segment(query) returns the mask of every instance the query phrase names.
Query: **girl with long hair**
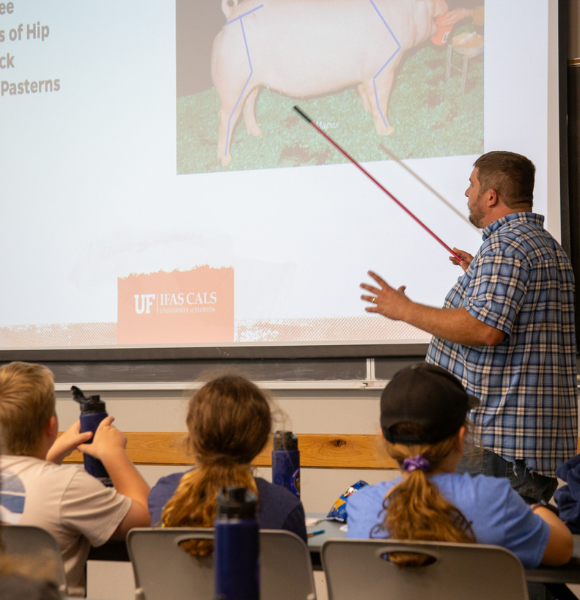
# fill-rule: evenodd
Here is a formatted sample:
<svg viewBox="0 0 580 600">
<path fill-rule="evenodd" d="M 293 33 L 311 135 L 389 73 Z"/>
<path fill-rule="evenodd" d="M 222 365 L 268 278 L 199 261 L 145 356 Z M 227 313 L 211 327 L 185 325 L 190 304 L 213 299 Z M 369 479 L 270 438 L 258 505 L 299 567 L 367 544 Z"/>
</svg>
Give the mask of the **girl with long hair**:
<svg viewBox="0 0 580 600">
<path fill-rule="evenodd" d="M 153 525 L 160 524 L 169 527 L 213 527 L 216 499 L 220 489 L 225 486 L 244 486 L 258 496 L 257 520 L 262 529 L 284 529 L 294 532 L 306 541 L 305 514 L 300 500 L 286 489 L 253 476 L 251 463 L 267 444 L 272 428 L 272 418 L 269 400 L 263 391 L 247 379 L 236 375 L 224 375 L 211 380 L 195 393 L 190 400 L 186 421 L 189 447 L 195 459 L 196 466 L 193 470 L 164 477 L 154 486 L 149 497 L 149 508 Z M 212 543 L 205 541 L 190 541 L 186 547 L 192 555 L 200 557 L 212 554 Z"/>
<path fill-rule="evenodd" d="M 366 486 L 348 498 L 347 505 L 348 538 L 381 538 L 491 544 L 505 547 L 515 553 L 526 568 L 536 568 L 539 564 L 560 565 L 569 561 L 573 550 L 572 536 L 562 521 L 547 507 L 540 505 L 529 506 L 510 486 L 509 480 L 478 475 L 458 474 L 454 472 L 463 454 L 468 411 L 479 403 L 476 397 L 468 395 L 457 378 L 440 367 L 423 363 L 403 369 L 396 374 L 381 396 L 381 427 L 389 455 L 395 459 L 401 468 L 401 477 L 375 486 Z M 421 563 L 418 555 L 402 554 L 389 557 L 400 566 L 413 566 Z"/>
</svg>

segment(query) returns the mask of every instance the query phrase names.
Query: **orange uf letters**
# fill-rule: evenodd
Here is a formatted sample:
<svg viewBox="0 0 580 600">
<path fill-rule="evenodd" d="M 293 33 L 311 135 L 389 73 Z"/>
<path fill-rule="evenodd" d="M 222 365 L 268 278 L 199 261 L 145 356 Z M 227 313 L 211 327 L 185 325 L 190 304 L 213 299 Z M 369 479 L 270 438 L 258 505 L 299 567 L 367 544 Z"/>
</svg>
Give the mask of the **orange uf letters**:
<svg viewBox="0 0 580 600">
<path fill-rule="evenodd" d="M 202 266 L 188 271 L 159 272 L 148 274 L 134 274 L 118 279 L 118 344 L 180 344 L 234 342 L 234 271 L 232 267 L 218 268 Z"/>
</svg>

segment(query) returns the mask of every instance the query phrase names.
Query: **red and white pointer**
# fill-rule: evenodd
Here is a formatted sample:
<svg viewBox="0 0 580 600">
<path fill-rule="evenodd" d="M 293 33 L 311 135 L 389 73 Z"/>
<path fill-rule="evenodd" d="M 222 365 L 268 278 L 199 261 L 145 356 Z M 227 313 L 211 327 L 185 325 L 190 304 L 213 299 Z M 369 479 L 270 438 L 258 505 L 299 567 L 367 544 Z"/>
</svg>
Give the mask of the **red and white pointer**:
<svg viewBox="0 0 580 600">
<path fill-rule="evenodd" d="M 297 105 L 292 108 L 311 125 L 350 161 L 372 181 L 396 203 L 400 207 L 421 226 L 451 254 L 461 263 L 464 259 L 446 244 L 430 229 L 395 197 L 353 158 L 336 142 L 325 132 L 317 126 L 315 122 L 302 111 Z"/>
</svg>

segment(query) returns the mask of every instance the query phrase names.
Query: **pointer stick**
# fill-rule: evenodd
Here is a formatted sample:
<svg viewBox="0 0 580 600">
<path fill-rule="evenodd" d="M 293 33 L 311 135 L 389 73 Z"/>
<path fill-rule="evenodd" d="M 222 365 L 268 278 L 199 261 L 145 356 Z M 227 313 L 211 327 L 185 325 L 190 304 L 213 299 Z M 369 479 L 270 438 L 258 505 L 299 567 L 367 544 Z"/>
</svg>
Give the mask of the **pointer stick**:
<svg viewBox="0 0 580 600">
<path fill-rule="evenodd" d="M 446 244 L 395 197 L 367 171 L 338 144 L 320 128 L 316 125 L 314 121 L 303 112 L 297 105 L 292 108 L 310 124 L 349 160 L 384 192 L 401 208 L 429 233 L 435 239 L 450 253 L 460 261 L 464 260 Z"/>
<path fill-rule="evenodd" d="M 437 191 L 433 188 L 415 172 L 410 167 L 404 163 L 391 151 L 382 144 L 379 144 L 379 148 L 387 154 L 412 176 L 424 186 L 450 209 L 460 217 L 472 228 L 479 233 L 479 229 L 474 226 L 469 220 Z"/>
</svg>

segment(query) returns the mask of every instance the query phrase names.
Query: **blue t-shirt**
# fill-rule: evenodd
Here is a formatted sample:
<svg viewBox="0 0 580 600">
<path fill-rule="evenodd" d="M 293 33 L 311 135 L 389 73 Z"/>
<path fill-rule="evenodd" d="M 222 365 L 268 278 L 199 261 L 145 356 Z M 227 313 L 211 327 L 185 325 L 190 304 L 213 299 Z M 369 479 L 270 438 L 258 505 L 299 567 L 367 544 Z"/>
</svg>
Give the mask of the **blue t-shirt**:
<svg viewBox="0 0 580 600">
<path fill-rule="evenodd" d="M 508 480 L 480 475 L 473 477 L 468 474 L 443 473 L 435 475 L 431 478 L 445 498 L 460 510 L 471 525 L 478 543 L 502 546 L 513 552 L 527 569 L 536 568 L 541 562 L 550 534 L 549 525 L 531 510 L 521 497 L 511 488 Z M 388 531 L 382 530 L 371 535 L 371 529 L 384 520 L 383 501 L 385 496 L 390 489 L 402 481 L 402 477 L 390 481 L 364 487 L 347 499 L 347 521 L 348 525 L 347 538 L 361 539 L 388 537 Z"/>
<path fill-rule="evenodd" d="M 291 531 L 307 542 L 307 536 L 304 510 L 301 501 L 293 494 L 285 488 L 272 484 L 261 478 L 255 478 L 258 490 L 259 503 L 257 517 L 258 524 L 261 529 L 274 529 Z M 160 524 L 163 507 L 174 494 L 184 473 L 176 473 L 160 479 L 151 490 L 148 499 L 148 505 L 151 518 L 151 525 L 155 526 Z"/>
</svg>

